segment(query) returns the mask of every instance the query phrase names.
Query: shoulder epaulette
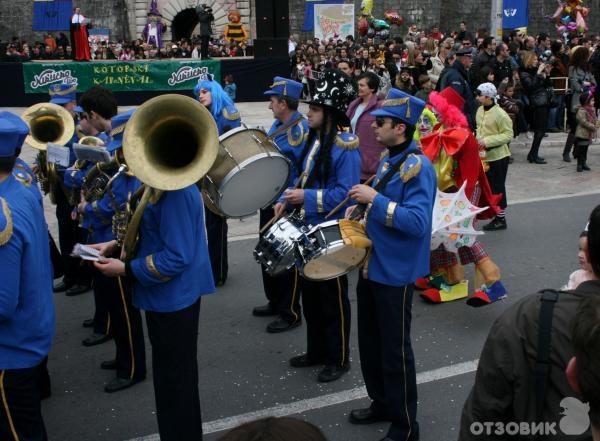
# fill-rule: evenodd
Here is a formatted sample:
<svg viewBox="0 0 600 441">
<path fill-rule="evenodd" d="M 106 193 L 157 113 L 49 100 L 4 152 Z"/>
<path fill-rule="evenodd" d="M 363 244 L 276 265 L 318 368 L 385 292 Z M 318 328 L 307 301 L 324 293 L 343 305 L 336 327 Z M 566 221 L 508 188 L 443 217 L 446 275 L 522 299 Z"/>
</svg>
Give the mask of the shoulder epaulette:
<svg viewBox="0 0 600 441">
<path fill-rule="evenodd" d="M 410 154 L 405 161 L 402 166 L 400 172 L 400 176 L 401 180 L 405 183 L 419 174 L 422 166 L 422 162 L 420 156 L 415 154 Z"/>
<path fill-rule="evenodd" d="M 292 126 L 287 130 L 287 137 L 288 145 L 293 146 L 291 147 L 296 147 L 300 145 L 304 142 L 305 138 L 305 133 L 304 128 L 301 121 L 299 123 Z"/>
<path fill-rule="evenodd" d="M 10 209 L 6 200 L 0 197 L 1 212 L 0 213 L 0 246 L 6 245 L 12 236 L 13 232 L 13 226 L 12 217 Z"/>
<path fill-rule="evenodd" d="M 230 113 L 227 108 L 223 108 L 222 114 L 224 118 L 231 121 L 240 119 L 240 115 L 238 110 L 234 108 L 231 109 L 234 110 Z"/>
<path fill-rule="evenodd" d="M 354 149 L 358 148 L 359 144 L 359 139 L 356 135 L 348 133 L 339 133 L 335 140 L 336 145 L 341 148 L 346 149 Z"/>
<path fill-rule="evenodd" d="M 381 161 L 388 156 L 389 152 L 387 149 L 384 149 L 381 154 L 380 157 L 380 161 Z"/>
<path fill-rule="evenodd" d="M 31 186 L 33 181 L 33 177 L 29 174 L 25 168 L 19 164 L 18 164 L 14 166 L 12 174 L 16 180 L 27 187 Z"/>
</svg>

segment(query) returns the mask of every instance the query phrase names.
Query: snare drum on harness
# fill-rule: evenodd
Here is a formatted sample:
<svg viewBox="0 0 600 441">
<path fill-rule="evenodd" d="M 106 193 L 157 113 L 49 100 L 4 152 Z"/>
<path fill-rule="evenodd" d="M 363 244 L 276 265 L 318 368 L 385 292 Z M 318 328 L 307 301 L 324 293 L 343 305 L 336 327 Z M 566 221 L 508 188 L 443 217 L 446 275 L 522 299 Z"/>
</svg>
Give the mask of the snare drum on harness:
<svg viewBox="0 0 600 441">
<path fill-rule="evenodd" d="M 203 196 L 207 207 L 218 214 L 233 218 L 242 218 L 253 214 L 258 210 L 271 205 L 288 185 L 291 167 L 289 161 L 279 150 L 275 143 L 261 129 L 250 129 L 241 127 L 232 130 L 220 136 L 220 141 L 218 157 L 213 166 L 201 182 Z"/>
</svg>

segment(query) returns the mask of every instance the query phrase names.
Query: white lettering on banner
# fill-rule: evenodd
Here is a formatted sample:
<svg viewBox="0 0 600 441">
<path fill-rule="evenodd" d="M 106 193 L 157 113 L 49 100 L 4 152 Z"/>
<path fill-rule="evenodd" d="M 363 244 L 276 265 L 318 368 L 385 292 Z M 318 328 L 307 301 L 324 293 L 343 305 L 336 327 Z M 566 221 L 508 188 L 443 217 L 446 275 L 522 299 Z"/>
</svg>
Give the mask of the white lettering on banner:
<svg viewBox="0 0 600 441">
<path fill-rule="evenodd" d="M 30 84 L 31 88 L 36 89 L 47 85 L 52 83 L 61 82 L 65 84 L 76 85 L 78 81 L 77 78 L 72 76 L 71 70 L 63 70 L 45 69 L 39 75 L 34 75 L 34 79 Z"/>
<path fill-rule="evenodd" d="M 176 71 L 171 74 L 171 78 L 167 81 L 170 86 L 174 86 L 176 85 L 192 79 L 212 79 L 212 75 L 208 71 L 208 67 L 201 67 L 183 66 Z"/>
<path fill-rule="evenodd" d="M 507 17 L 512 17 L 516 16 L 517 12 L 517 9 L 504 9 L 504 15 Z"/>
</svg>

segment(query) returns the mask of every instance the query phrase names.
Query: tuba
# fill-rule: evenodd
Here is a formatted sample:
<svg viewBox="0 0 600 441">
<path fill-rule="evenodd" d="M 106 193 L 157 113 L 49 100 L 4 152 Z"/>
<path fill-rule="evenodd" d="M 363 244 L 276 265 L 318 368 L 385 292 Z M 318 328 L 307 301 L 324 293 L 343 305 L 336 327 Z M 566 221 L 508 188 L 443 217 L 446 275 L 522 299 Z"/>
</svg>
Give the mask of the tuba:
<svg viewBox="0 0 600 441">
<path fill-rule="evenodd" d="M 145 186 L 138 204 L 128 223 L 123 249 L 127 259 L 132 257 L 136 247 L 139 225 L 145 208 L 150 201 L 157 202 L 163 191 L 177 190 L 196 183 L 209 171 L 217 157 L 219 146 L 218 129 L 210 112 L 196 100 L 182 95 L 166 94 L 149 100 L 138 108 L 126 125 L 123 141 L 123 152 L 126 164 L 130 170 Z"/>
<path fill-rule="evenodd" d="M 92 191 L 92 182 L 95 182 L 99 172 L 109 169 L 105 164 L 98 164 L 97 166 L 91 169 L 83 180 L 81 188 L 74 188 L 71 193 L 70 204 L 76 207 L 81 202 L 81 191 L 88 192 Z M 78 143 L 83 145 L 99 147 L 104 146 L 103 140 L 94 136 L 86 136 L 82 134 Z M 101 196 L 100 187 L 102 183 L 97 181 L 93 186 L 93 191 L 94 195 L 89 200 L 95 200 Z M 83 160 L 77 160 L 74 165 L 74 168 L 81 170 L 87 166 L 87 161 Z M 87 196 L 83 198 L 87 200 Z M 107 178 L 104 186 L 108 180 Z"/>
<path fill-rule="evenodd" d="M 89 203 L 101 199 L 104 193 L 105 189 L 111 178 L 119 167 L 118 161 L 114 158 L 111 162 L 105 163 L 98 163 L 92 168 L 88 172 L 83 181 L 81 190 L 82 190 L 85 201 Z"/>
<path fill-rule="evenodd" d="M 50 193 L 51 199 L 55 199 L 53 193 L 56 188 L 60 186 L 61 182 L 55 166 L 47 162 L 46 151 L 48 142 L 63 145 L 68 144 L 75 131 L 75 125 L 72 115 L 65 109 L 59 105 L 48 103 L 40 103 L 30 107 L 24 111 L 21 117 L 30 128 L 30 132 L 25 141 L 29 145 L 39 150 L 36 161 L 38 165 L 36 173 L 36 177 L 44 194 Z"/>
</svg>

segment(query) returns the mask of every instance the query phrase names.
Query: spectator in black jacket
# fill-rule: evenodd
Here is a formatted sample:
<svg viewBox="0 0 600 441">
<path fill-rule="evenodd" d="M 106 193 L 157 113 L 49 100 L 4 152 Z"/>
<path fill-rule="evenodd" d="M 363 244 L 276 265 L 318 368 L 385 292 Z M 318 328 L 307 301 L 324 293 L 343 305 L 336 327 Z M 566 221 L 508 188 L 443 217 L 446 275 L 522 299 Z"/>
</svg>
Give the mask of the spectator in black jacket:
<svg viewBox="0 0 600 441">
<path fill-rule="evenodd" d="M 483 39 L 481 46 L 480 51 L 473 62 L 473 65 L 471 69 L 471 75 L 477 74 L 480 69 L 485 66 L 491 66 L 492 61 L 495 59 L 496 42 L 493 37 L 488 36 Z"/>
<path fill-rule="evenodd" d="M 534 137 L 530 151 L 527 158 L 530 163 L 541 164 L 546 164 L 545 159 L 539 156 L 539 148 L 542 140 L 546 132 L 549 112 L 550 99 L 549 90 L 551 93 L 552 83 L 549 76 L 552 66 L 549 64 L 539 63 L 538 56 L 532 51 L 525 51 L 522 56 L 523 67 L 520 74 L 522 86 L 530 104 L 530 109 L 532 113 L 532 128 L 534 132 Z"/>
<path fill-rule="evenodd" d="M 472 64 L 472 54 L 471 50 L 467 48 L 462 48 L 456 54 L 457 58 L 450 69 L 446 72 L 438 82 L 440 90 L 444 90 L 448 86 L 452 87 L 465 101 L 463 111 L 469 123 L 471 130 L 476 131 L 475 112 L 476 114 L 477 106 L 470 84 L 469 70 Z"/>
<path fill-rule="evenodd" d="M 496 47 L 495 53 L 495 57 L 490 64 L 490 66 L 494 73 L 494 83 L 498 85 L 503 82 L 504 79 L 507 78 L 511 81 L 513 74 L 513 69 L 507 44 L 502 43 Z"/>
</svg>

